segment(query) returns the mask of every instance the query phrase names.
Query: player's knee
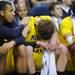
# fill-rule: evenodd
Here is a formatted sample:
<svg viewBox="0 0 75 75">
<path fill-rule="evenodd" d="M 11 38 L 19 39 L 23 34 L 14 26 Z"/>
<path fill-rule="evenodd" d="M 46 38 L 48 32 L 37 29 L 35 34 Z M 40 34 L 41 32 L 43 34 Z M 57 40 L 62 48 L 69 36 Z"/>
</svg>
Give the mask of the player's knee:
<svg viewBox="0 0 75 75">
<path fill-rule="evenodd" d="M 68 53 L 68 49 L 64 44 L 60 44 L 59 47 L 61 53 L 66 54 Z"/>
<path fill-rule="evenodd" d="M 58 46 L 56 51 L 56 55 L 62 55 L 60 54 L 67 55 L 68 53 L 68 49 L 65 45 L 61 44 L 59 45 Z"/>
<path fill-rule="evenodd" d="M 30 46 L 25 47 L 27 48 L 27 56 L 32 56 L 33 54 L 33 48 L 34 47 Z"/>
<path fill-rule="evenodd" d="M 27 50 L 25 46 L 26 45 L 20 45 L 18 48 L 18 55 L 22 57 L 26 56 L 27 52 Z"/>
</svg>

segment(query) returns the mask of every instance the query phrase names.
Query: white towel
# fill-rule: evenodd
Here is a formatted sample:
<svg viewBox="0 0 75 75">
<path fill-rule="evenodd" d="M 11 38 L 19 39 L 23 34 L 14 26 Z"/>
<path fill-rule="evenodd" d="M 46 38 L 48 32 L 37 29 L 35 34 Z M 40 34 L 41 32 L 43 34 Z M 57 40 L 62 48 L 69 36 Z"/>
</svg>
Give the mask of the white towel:
<svg viewBox="0 0 75 75">
<path fill-rule="evenodd" d="M 39 75 L 57 75 L 56 68 L 55 60 L 55 56 L 54 52 L 51 52 L 50 54 L 50 52 L 46 50 L 45 52 L 44 50 L 44 54 L 42 59 L 42 63 L 43 65 L 41 69 L 41 74 Z"/>
<path fill-rule="evenodd" d="M 55 56 L 54 52 L 50 52 L 52 53 L 49 53 L 49 60 L 50 58 L 49 65 L 49 75 L 57 75 L 56 66 L 55 60 Z"/>
</svg>

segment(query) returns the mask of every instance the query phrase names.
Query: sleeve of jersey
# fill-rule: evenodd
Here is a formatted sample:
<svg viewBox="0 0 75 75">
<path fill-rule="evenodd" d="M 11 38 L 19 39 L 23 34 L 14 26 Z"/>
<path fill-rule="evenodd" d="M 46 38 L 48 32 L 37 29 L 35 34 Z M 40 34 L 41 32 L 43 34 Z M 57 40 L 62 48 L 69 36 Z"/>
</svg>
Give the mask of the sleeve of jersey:
<svg viewBox="0 0 75 75">
<path fill-rule="evenodd" d="M 16 46 L 23 44 L 26 44 L 25 40 L 23 36 L 21 36 L 19 37 L 14 39 L 15 43 L 16 41 Z"/>
<path fill-rule="evenodd" d="M 33 28 L 34 24 L 34 17 L 31 17 L 31 20 L 29 22 L 29 26 L 30 30 Z"/>
<path fill-rule="evenodd" d="M 29 26 L 29 32 L 27 36 L 24 38 L 28 41 L 30 41 L 32 37 L 32 35 L 35 35 L 36 34 L 35 25 L 34 27 L 35 19 L 34 17 L 31 17 L 31 19 L 28 24 Z"/>
<path fill-rule="evenodd" d="M 65 36 L 67 34 L 72 34 L 72 30 L 73 32 L 72 27 L 72 23 L 70 17 L 66 17 L 68 18 L 63 19 L 60 25 L 60 34 L 61 32 L 62 36 Z"/>
</svg>

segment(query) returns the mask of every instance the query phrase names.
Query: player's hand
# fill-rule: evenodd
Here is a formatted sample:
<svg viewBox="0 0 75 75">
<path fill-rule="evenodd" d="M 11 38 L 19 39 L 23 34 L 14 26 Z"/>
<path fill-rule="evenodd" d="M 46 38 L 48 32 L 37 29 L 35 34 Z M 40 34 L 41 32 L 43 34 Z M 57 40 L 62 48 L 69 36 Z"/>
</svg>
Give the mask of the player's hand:
<svg viewBox="0 0 75 75">
<path fill-rule="evenodd" d="M 0 53 L 4 54 L 8 52 L 8 49 L 1 47 L 0 48 Z"/>
<path fill-rule="evenodd" d="M 47 49 L 49 49 L 49 45 L 48 42 L 45 42 L 37 41 L 36 44 L 43 47 Z"/>
<path fill-rule="evenodd" d="M 31 18 L 29 17 L 24 17 L 21 22 L 24 26 L 28 25 L 29 21 Z"/>
<path fill-rule="evenodd" d="M 50 50 L 55 50 L 57 46 L 58 45 L 56 40 L 55 39 L 51 39 L 49 43 L 49 46 Z"/>
<path fill-rule="evenodd" d="M 2 47 L 7 50 L 8 49 L 13 48 L 15 44 L 15 41 L 11 41 L 7 43 L 4 43 L 2 46 Z"/>
</svg>

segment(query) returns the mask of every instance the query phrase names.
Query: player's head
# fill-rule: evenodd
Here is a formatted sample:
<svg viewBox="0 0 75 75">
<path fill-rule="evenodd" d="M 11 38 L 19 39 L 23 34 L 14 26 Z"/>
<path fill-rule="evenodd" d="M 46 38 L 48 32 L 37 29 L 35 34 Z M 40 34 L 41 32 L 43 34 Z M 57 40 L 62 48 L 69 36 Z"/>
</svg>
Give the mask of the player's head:
<svg viewBox="0 0 75 75">
<path fill-rule="evenodd" d="M 55 27 L 54 23 L 50 20 L 40 20 L 37 25 L 36 28 L 38 33 L 41 37 L 41 38 L 45 40 L 49 40 L 54 32 L 55 31 Z"/>
</svg>

